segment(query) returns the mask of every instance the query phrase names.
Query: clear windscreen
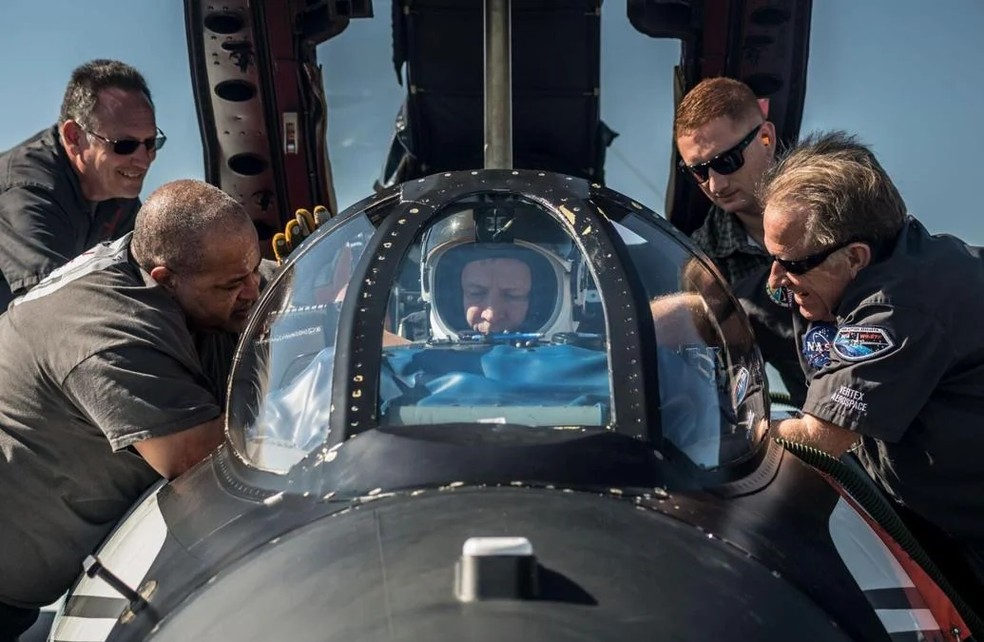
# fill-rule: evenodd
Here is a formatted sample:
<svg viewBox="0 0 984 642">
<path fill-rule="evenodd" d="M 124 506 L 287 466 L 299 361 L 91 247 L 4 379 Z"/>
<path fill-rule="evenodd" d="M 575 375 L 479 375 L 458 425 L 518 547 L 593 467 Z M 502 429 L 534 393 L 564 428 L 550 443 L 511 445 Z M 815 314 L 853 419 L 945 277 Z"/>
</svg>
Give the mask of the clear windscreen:
<svg viewBox="0 0 984 642">
<path fill-rule="evenodd" d="M 375 230 L 365 215 L 358 215 L 343 222 L 292 263 L 275 283 L 271 296 L 255 314 L 260 317 L 241 345 L 239 358 L 233 369 L 228 414 L 230 438 L 236 451 L 245 461 L 258 468 L 275 472 L 284 472 L 323 442 L 328 436 L 333 373 L 339 316 L 353 269 Z"/>
<path fill-rule="evenodd" d="M 745 315 L 723 280 L 711 266 L 710 261 L 699 256 L 644 215 L 633 212 L 613 224 L 626 246 L 628 256 L 649 299 L 656 334 L 661 423 L 663 436 L 700 468 L 711 469 L 742 459 L 752 451 L 768 428 L 764 367 Z"/>
<path fill-rule="evenodd" d="M 414 426 L 463 423 L 590 430 L 619 430 L 614 400 L 628 388 L 612 378 L 612 350 L 621 343 L 609 334 L 605 318 L 619 313 L 605 308 L 606 283 L 599 283 L 589 261 L 551 212 L 514 193 L 475 194 L 447 206 L 422 229 L 403 256 L 390 290 L 384 327 L 380 328 L 381 356 L 379 381 L 364 383 L 377 389 L 375 422 L 412 432 Z M 642 213 L 628 212 L 616 217 L 608 205 L 608 215 L 636 281 L 646 292 L 656 336 L 660 424 L 664 438 L 698 467 L 709 469 L 742 459 L 752 451 L 767 430 L 764 371 L 745 316 L 717 272 L 683 242 Z M 280 474 L 323 445 L 329 436 L 336 346 L 344 340 L 336 333 L 347 289 L 366 285 L 351 281 L 352 271 L 377 230 L 363 213 L 347 219 L 312 242 L 275 282 L 241 346 L 230 389 L 228 420 L 232 447 L 249 465 Z"/>
<path fill-rule="evenodd" d="M 478 195 L 448 206 L 446 213 L 422 233 L 401 266 L 401 276 L 391 292 L 392 334 L 384 343 L 378 414 L 381 425 L 416 425 L 450 423 L 477 423 L 552 426 L 608 427 L 612 419 L 612 395 L 606 335 L 597 284 L 575 243 L 545 209 L 515 195 Z"/>
</svg>

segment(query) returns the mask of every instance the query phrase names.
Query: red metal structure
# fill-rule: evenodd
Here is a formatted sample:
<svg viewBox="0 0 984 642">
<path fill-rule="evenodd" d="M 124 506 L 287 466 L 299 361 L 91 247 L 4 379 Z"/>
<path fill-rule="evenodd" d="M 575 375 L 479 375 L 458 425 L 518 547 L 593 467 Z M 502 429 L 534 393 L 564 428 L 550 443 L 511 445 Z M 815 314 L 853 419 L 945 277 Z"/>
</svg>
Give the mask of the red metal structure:
<svg viewBox="0 0 984 642">
<path fill-rule="evenodd" d="M 315 46 L 342 32 L 352 19 L 373 18 L 371 0 L 228 0 L 220 5 L 184 0 L 192 76 L 204 146 L 206 178 L 244 203 L 264 240 L 271 236 L 297 208 L 324 202 L 334 214 L 336 208 L 325 135 L 328 113 Z M 601 0 L 514 0 L 512 4 L 512 79 L 514 167 L 554 171 L 604 182 L 605 151 L 614 136 L 601 120 L 599 78 Z M 393 0 L 393 58 L 399 76 L 407 79 L 405 105 L 389 156 L 383 160 L 381 187 L 441 171 L 482 167 L 482 0 Z M 783 144 L 797 138 L 805 94 L 811 0 L 628 0 L 624 6 L 635 29 L 653 38 L 678 38 L 682 43 L 674 100 L 703 78 L 724 75 L 745 80 L 766 102 Z M 671 171 L 665 215 L 687 234 L 701 223 L 709 205 L 695 185 Z M 603 10 L 618 11 L 621 4 L 610 1 Z"/>
</svg>

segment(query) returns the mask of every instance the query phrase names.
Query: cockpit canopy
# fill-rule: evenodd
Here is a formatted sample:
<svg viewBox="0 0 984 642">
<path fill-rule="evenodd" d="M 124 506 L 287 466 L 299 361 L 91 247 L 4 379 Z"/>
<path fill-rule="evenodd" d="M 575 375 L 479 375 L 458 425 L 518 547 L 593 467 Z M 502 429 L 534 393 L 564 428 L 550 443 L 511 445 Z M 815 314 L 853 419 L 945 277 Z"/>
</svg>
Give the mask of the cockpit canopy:
<svg viewBox="0 0 984 642">
<path fill-rule="evenodd" d="M 540 172 L 490 171 L 448 173 L 419 180 L 357 204 L 323 227 L 294 255 L 265 294 L 239 347 L 228 404 L 229 437 L 234 451 L 249 467 L 284 475 L 300 462 L 338 450 L 353 436 L 375 431 L 433 435 L 436 426 L 493 435 L 518 431 L 532 441 L 561 431 L 576 435 L 613 433 L 650 443 L 662 456 L 698 471 L 721 468 L 750 457 L 768 427 L 764 369 L 744 315 L 713 267 L 656 214 L 609 190 L 578 180 Z"/>
</svg>

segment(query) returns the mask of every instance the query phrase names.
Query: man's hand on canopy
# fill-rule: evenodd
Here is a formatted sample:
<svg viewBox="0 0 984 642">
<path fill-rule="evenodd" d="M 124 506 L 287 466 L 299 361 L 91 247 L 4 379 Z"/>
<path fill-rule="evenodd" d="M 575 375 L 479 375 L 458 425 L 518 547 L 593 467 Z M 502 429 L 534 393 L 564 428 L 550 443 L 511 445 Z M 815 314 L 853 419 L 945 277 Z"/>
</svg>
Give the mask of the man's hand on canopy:
<svg viewBox="0 0 984 642">
<path fill-rule="evenodd" d="M 278 264 L 282 264 L 293 250 L 318 227 L 331 218 L 327 208 L 321 205 L 316 205 L 312 212 L 304 208 L 296 210 L 294 218 L 288 221 L 283 232 L 276 233 L 272 240 L 273 251 Z"/>
</svg>

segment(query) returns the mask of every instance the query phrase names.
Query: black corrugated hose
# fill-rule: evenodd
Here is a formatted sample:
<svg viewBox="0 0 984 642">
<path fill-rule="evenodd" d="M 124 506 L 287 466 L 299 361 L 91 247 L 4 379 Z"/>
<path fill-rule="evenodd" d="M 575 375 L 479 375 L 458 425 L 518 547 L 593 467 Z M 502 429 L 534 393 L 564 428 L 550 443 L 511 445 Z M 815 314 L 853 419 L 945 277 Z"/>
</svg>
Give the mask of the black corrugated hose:
<svg viewBox="0 0 984 642">
<path fill-rule="evenodd" d="M 854 499 L 876 522 L 882 526 L 913 560 L 917 562 L 949 598 L 969 628 L 975 639 L 984 640 L 984 622 L 956 591 L 902 521 L 888 501 L 866 476 L 827 453 L 812 447 L 777 437 L 777 442 L 807 464 L 831 476 L 847 490 Z"/>
</svg>

